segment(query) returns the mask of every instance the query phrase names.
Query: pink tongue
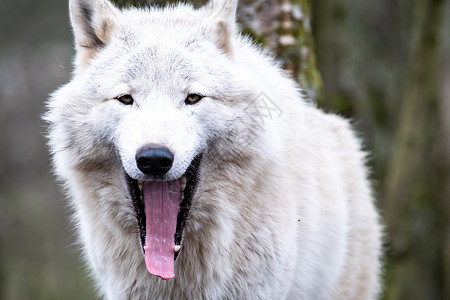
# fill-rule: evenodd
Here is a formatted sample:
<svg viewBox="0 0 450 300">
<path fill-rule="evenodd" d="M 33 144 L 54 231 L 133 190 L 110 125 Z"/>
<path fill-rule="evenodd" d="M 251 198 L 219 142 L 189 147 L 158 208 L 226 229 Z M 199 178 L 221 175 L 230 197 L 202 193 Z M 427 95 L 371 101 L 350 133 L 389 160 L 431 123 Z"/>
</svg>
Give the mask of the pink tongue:
<svg viewBox="0 0 450 300">
<path fill-rule="evenodd" d="M 145 205 L 146 223 L 145 261 L 148 271 L 152 274 L 160 277 L 163 279 L 169 279 L 174 277 L 174 237 L 176 230 L 177 218 L 181 193 L 180 189 L 181 185 L 180 179 L 169 181 L 149 181 L 143 183 L 143 196 Z"/>
</svg>

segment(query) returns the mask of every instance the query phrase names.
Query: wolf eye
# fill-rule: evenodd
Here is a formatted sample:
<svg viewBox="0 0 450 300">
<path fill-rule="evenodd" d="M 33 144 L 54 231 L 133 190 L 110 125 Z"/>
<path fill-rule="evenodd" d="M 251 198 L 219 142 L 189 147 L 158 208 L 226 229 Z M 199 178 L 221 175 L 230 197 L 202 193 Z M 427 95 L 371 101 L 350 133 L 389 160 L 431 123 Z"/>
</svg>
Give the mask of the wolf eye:
<svg viewBox="0 0 450 300">
<path fill-rule="evenodd" d="M 133 104 L 134 100 L 131 95 L 123 95 L 117 98 L 117 100 L 121 102 L 121 103 L 125 105 L 129 105 Z"/>
<path fill-rule="evenodd" d="M 204 97 L 197 94 L 190 94 L 186 97 L 185 102 L 185 104 L 190 105 L 195 104 L 201 100 Z"/>
</svg>

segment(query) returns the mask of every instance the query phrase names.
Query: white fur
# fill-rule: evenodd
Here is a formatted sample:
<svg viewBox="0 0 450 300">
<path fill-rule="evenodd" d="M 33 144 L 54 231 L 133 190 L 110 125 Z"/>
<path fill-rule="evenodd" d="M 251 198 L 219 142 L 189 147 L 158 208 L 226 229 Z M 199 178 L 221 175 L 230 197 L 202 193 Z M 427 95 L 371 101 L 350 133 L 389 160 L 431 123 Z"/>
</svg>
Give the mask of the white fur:
<svg viewBox="0 0 450 300">
<path fill-rule="evenodd" d="M 374 299 L 379 290 L 380 227 L 364 165 L 365 156 L 347 121 L 335 116 L 325 114 L 303 100 L 298 88 L 273 62 L 237 33 L 234 21 L 236 0 L 217 0 L 198 10 L 183 5 L 163 10 L 119 10 L 105 0 L 71 0 L 70 4 L 77 51 L 74 76 L 71 81 L 53 94 L 48 104 L 49 139 L 56 173 L 66 183 L 74 209 L 85 254 L 101 293 L 109 299 Z M 166 179 L 180 178 L 196 154 L 203 153 L 199 174 L 199 181 L 185 229 L 181 253 L 175 264 L 175 278 L 164 281 L 148 273 L 139 240 L 136 218 L 124 178 L 125 172 L 137 179 L 149 179 L 136 168 L 135 156 L 140 147 L 150 143 L 164 144 L 175 154 L 175 162 Z M 258 98 L 261 94 L 281 112 L 270 117 L 262 117 Z M 184 100 L 190 92 L 206 96 L 196 105 L 185 105 Z M 136 101 L 131 107 L 123 104 L 114 98 L 130 93 Z"/>
</svg>

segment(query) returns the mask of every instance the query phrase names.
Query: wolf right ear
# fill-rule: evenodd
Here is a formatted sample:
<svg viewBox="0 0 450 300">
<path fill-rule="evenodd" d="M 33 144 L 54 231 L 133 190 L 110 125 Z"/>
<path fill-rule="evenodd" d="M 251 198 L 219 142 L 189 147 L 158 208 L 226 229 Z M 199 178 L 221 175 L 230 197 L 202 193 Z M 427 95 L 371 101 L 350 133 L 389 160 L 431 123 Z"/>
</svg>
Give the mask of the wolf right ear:
<svg viewBox="0 0 450 300">
<path fill-rule="evenodd" d="M 206 10 L 207 15 L 211 16 L 213 21 L 213 33 L 218 47 L 222 49 L 227 53 L 231 55 L 232 51 L 231 46 L 231 41 L 233 37 L 236 33 L 236 12 L 238 0 L 209 0 L 209 2 L 205 5 L 204 10 Z"/>
<path fill-rule="evenodd" d="M 76 66 L 83 66 L 87 65 L 89 60 L 94 56 L 97 51 L 107 44 L 116 25 L 116 19 L 121 11 L 107 0 L 70 0 L 69 3 L 71 23 L 73 29 L 77 53 Z"/>
</svg>

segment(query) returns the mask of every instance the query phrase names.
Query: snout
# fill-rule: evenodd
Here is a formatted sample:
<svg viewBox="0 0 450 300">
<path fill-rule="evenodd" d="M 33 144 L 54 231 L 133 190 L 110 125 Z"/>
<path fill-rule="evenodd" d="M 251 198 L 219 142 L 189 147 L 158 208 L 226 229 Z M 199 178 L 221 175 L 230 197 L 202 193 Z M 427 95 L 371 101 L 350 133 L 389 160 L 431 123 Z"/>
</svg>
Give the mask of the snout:
<svg viewBox="0 0 450 300">
<path fill-rule="evenodd" d="M 147 145 L 140 149 L 135 156 L 136 164 L 139 170 L 143 173 L 147 175 L 158 176 L 164 175 L 171 169 L 174 160 L 174 156 L 172 152 L 166 147 L 159 145 Z"/>
</svg>

